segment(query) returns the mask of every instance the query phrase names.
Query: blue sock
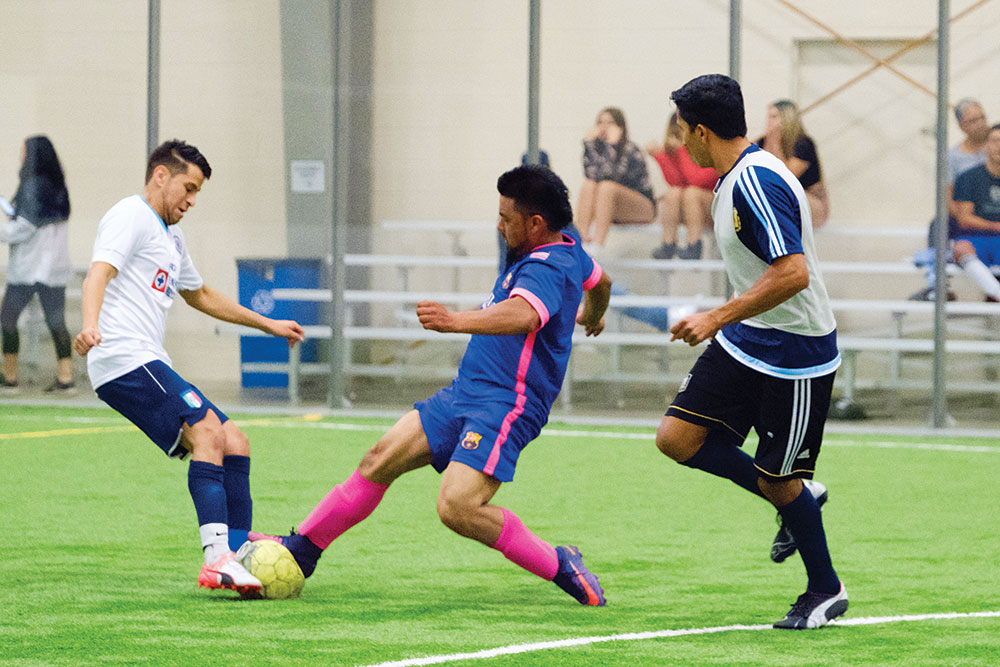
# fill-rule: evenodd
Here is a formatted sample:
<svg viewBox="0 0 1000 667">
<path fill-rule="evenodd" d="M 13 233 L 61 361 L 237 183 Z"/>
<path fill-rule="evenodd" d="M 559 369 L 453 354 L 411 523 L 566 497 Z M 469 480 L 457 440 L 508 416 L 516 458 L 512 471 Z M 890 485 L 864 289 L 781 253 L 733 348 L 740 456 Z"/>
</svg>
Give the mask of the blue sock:
<svg viewBox="0 0 1000 667">
<path fill-rule="evenodd" d="M 252 525 L 252 500 L 250 492 L 249 476 L 250 472 L 250 458 L 246 456 L 230 455 L 223 458 L 224 477 L 224 487 L 227 505 L 230 548 L 235 552 L 247 540 L 249 531 Z"/>
<path fill-rule="evenodd" d="M 831 562 L 822 521 L 820 507 L 810 491 L 804 487 L 798 497 L 790 503 L 777 509 L 785 525 L 794 537 L 806 569 L 808 578 L 808 590 L 816 593 L 834 594 L 840 591 L 840 582 Z"/>
<path fill-rule="evenodd" d="M 214 523 L 228 524 L 227 513 L 226 492 L 224 486 L 224 467 L 203 461 L 192 461 L 189 465 L 188 484 L 189 491 L 194 502 L 199 525 Z"/>
<path fill-rule="evenodd" d="M 710 431 L 698 452 L 682 464 L 729 480 L 748 491 L 763 498 L 763 495 L 758 486 L 758 471 L 749 455 L 736 446 L 715 435 Z"/>
</svg>

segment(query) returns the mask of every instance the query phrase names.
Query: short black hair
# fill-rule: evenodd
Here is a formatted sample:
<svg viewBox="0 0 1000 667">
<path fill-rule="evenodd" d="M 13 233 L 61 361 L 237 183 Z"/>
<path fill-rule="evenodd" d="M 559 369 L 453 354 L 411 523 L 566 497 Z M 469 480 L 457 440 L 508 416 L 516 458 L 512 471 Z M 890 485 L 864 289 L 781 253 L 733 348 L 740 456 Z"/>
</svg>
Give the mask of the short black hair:
<svg viewBox="0 0 1000 667">
<path fill-rule="evenodd" d="M 567 188 L 559 176 L 546 167 L 535 165 L 525 165 L 507 171 L 498 178 L 497 189 L 501 195 L 514 200 L 516 209 L 524 215 L 540 215 L 545 221 L 550 231 L 559 231 L 572 224 L 573 214 Z"/>
<path fill-rule="evenodd" d="M 149 157 L 147 164 L 145 182 L 149 182 L 156 167 L 160 165 L 166 166 L 172 175 L 187 171 L 187 164 L 193 164 L 199 167 L 206 180 L 210 178 L 212 170 L 206 158 L 196 147 L 181 140 L 173 139 L 163 143 L 155 149 Z"/>
<path fill-rule="evenodd" d="M 677 107 L 678 114 L 692 128 L 700 124 L 711 130 L 722 139 L 732 139 L 746 136 L 747 130 L 743 97 L 739 84 L 733 78 L 720 74 L 709 74 L 694 78 L 679 89 L 671 92 L 671 99 Z"/>
</svg>

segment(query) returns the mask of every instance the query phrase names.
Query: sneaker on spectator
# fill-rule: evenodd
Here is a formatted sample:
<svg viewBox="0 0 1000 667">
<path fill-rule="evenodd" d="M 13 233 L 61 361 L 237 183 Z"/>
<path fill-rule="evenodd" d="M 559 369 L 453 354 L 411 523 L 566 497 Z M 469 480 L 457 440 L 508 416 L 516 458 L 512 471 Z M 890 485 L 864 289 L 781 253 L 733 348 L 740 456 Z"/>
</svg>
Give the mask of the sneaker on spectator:
<svg viewBox="0 0 1000 667">
<path fill-rule="evenodd" d="M 672 259 L 676 253 L 677 249 L 676 244 L 672 243 L 664 243 L 652 252 L 652 257 L 655 259 Z"/>
<path fill-rule="evenodd" d="M 692 244 L 690 244 L 683 248 L 677 250 L 677 255 L 678 259 L 701 259 L 703 246 L 701 239 Z"/>
<path fill-rule="evenodd" d="M 935 301 L 935 287 L 927 287 L 908 296 L 908 300 L 917 301 Z M 949 290 L 946 295 L 946 301 L 956 301 L 957 297 L 955 293 Z"/>
<path fill-rule="evenodd" d="M 61 382 L 61 381 L 57 379 L 50 385 L 44 389 L 44 393 L 54 393 L 67 396 L 76 394 L 77 392 L 75 384 L 73 381 L 66 383 Z"/>
</svg>

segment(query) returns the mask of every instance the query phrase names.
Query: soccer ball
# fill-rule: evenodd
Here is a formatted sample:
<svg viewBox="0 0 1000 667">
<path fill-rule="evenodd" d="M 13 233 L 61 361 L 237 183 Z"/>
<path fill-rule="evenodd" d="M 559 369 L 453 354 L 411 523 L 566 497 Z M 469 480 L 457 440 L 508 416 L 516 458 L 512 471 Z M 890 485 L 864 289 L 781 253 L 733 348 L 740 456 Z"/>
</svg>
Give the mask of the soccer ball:
<svg viewBox="0 0 1000 667">
<path fill-rule="evenodd" d="M 237 554 L 237 558 L 244 567 L 262 583 L 260 593 L 264 599 L 286 599 L 298 597 L 304 586 L 305 578 L 293 556 L 284 545 L 271 539 L 243 543 Z"/>
</svg>

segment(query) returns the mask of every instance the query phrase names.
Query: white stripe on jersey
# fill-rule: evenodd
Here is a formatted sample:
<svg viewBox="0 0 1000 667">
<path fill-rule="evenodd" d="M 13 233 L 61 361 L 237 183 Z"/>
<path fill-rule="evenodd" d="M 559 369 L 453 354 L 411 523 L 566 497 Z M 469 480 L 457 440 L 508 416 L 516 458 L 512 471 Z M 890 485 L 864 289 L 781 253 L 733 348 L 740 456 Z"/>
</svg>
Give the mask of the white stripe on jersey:
<svg viewBox="0 0 1000 667">
<path fill-rule="evenodd" d="M 764 203 L 765 199 L 763 193 L 759 189 L 759 182 L 755 184 L 748 174 L 754 167 L 748 167 L 738 175 L 737 185 L 749 204 L 757 215 L 763 222 L 769 241 L 769 250 L 772 256 L 783 256 L 787 252 L 780 252 L 783 245 L 780 240 L 780 231 L 776 229 L 777 225 L 770 207 L 765 208 Z"/>
<path fill-rule="evenodd" d="M 781 255 L 787 254 L 787 250 L 782 232 L 775 215 L 766 197 L 764 196 L 763 191 L 757 176 L 755 167 L 749 167 L 746 171 L 753 182 L 763 204 L 765 210 L 767 222 L 773 229 Z"/>
</svg>

